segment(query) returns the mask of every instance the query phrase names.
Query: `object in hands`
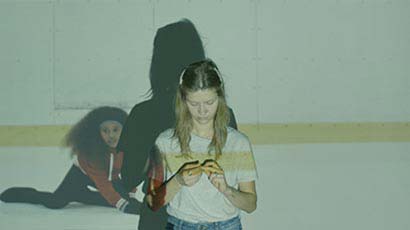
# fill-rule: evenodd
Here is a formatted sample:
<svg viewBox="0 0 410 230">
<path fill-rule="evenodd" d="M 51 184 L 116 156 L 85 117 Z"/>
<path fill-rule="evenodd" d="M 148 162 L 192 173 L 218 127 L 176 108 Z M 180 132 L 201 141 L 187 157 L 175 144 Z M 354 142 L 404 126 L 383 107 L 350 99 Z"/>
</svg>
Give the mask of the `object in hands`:
<svg viewBox="0 0 410 230">
<path fill-rule="evenodd" d="M 224 174 L 223 170 L 221 168 L 217 163 L 215 160 L 209 159 L 203 162 L 201 167 L 204 173 L 205 173 L 209 178 L 211 174 Z"/>
</svg>

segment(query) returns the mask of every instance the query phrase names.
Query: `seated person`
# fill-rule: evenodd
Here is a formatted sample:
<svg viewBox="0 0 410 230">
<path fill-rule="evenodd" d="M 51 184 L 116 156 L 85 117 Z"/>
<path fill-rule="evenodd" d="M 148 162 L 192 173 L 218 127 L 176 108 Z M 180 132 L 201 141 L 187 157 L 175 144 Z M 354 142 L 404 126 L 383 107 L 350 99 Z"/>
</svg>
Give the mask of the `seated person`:
<svg viewBox="0 0 410 230">
<path fill-rule="evenodd" d="M 13 187 L 6 190 L 0 195 L 0 200 L 7 203 L 11 202 L 37 204 L 41 204 L 48 208 L 55 209 L 59 209 L 63 208 L 71 202 L 78 202 L 93 205 L 114 207 L 123 212 L 133 214 L 139 214 L 141 203 L 130 196 L 124 189 L 120 180 L 120 174 L 123 158 L 123 154 L 116 151 L 116 148 L 122 128 L 127 116 L 126 112 L 118 108 L 112 107 L 100 107 L 91 111 L 74 126 L 70 130 L 65 139 L 66 146 L 70 147 L 74 162 L 70 169 L 61 183 L 54 192 L 48 192 L 38 191 L 34 188 L 22 187 Z"/>
</svg>

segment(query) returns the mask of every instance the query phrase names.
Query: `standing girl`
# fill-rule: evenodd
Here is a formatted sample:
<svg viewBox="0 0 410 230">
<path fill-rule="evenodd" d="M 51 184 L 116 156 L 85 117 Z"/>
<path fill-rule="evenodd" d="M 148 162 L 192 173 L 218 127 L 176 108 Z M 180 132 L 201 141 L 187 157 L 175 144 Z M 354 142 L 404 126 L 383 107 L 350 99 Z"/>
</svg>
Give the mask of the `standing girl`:
<svg viewBox="0 0 410 230">
<path fill-rule="evenodd" d="M 255 163 L 249 140 L 243 133 L 229 127 L 229 113 L 225 98 L 224 84 L 217 66 L 210 59 L 190 64 L 181 75 L 180 84 L 177 91 L 175 107 L 176 117 L 176 124 L 174 129 L 169 129 L 163 132 L 158 136 L 151 160 L 149 195 L 147 199 L 151 207 L 155 210 L 167 204 L 167 211 L 169 215 L 167 229 L 198 229 L 202 228 L 213 229 L 242 229 L 239 215 L 241 209 L 249 213 L 255 211 L 257 198 L 255 186 L 257 175 Z"/>
</svg>

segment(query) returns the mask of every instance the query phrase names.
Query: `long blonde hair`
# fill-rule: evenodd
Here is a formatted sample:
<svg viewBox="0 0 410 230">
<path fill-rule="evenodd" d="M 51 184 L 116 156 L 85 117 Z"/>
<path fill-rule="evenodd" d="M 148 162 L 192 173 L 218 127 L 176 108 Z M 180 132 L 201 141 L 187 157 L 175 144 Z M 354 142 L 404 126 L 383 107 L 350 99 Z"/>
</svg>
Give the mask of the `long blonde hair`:
<svg viewBox="0 0 410 230">
<path fill-rule="evenodd" d="M 215 152 L 215 158 L 218 159 L 222 153 L 222 150 L 226 142 L 227 136 L 227 126 L 229 122 L 229 112 L 226 101 L 223 81 L 216 65 L 212 60 L 207 59 L 205 60 L 193 63 L 186 67 L 181 75 L 181 79 L 177 91 L 175 103 L 176 124 L 173 136 L 179 140 L 182 156 L 190 157 L 191 150 L 189 146 L 191 138 L 191 134 L 193 127 L 192 117 L 187 107 L 186 100 L 187 93 L 195 92 L 199 90 L 212 89 L 216 91 L 218 98 L 218 105 L 213 126 L 214 130 L 212 140 L 208 147 L 208 153 Z"/>
</svg>

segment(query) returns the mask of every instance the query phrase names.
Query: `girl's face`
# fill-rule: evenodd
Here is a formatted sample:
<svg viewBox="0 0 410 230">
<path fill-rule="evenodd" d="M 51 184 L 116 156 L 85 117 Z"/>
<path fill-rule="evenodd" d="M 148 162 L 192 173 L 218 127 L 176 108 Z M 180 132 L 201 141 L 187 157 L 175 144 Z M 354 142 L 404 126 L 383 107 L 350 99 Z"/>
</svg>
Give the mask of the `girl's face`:
<svg viewBox="0 0 410 230">
<path fill-rule="evenodd" d="M 100 126 L 100 133 L 102 138 L 107 145 L 113 148 L 114 148 L 117 146 L 120 136 L 122 130 L 122 126 L 119 122 L 115 121 L 109 121 L 111 120 L 107 121 L 104 121 Z"/>
<path fill-rule="evenodd" d="M 193 92 L 188 92 L 186 96 L 186 103 L 189 111 L 193 119 L 194 125 L 198 124 L 203 125 L 212 124 L 214 120 L 218 106 L 218 96 L 215 89 L 203 89 L 205 90 L 200 90 Z"/>
</svg>

